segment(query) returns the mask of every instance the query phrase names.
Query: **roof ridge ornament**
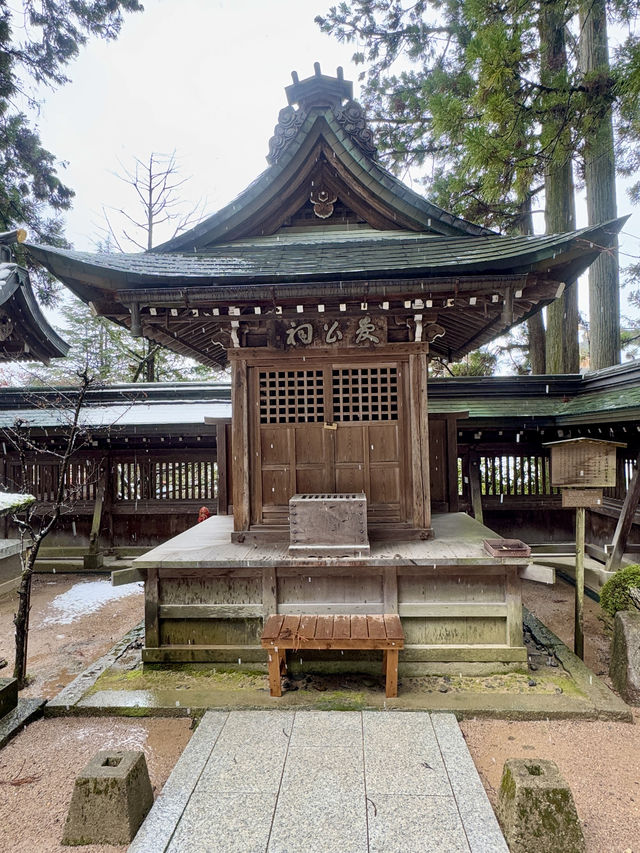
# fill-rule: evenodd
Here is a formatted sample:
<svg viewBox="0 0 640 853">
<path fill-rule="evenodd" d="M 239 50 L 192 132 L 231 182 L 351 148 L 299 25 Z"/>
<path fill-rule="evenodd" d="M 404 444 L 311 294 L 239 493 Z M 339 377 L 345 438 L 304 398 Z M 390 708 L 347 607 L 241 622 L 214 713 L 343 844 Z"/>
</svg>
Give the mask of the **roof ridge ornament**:
<svg viewBox="0 0 640 853">
<path fill-rule="evenodd" d="M 317 61 L 314 65 L 314 75 L 301 81 L 296 71 L 292 71 L 293 84 L 285 88 L 289 105 L 280 111 L 274 133 L 269 143 L 268 163 L 273 166 L 280 158 L 290 143 L 297 135 L 311 108 L 330 108 L 343 130 L 348 133 L 365 155 L 373 159 L 377 158 L 377 151 L 373 139 L 373 133 L 367 125 L 364 109 L 353 98 L 353 83 L 344 79 L 343 69 L 338 66 L 335 78 L 321 73 L 320 65 Z"/>
</svg>

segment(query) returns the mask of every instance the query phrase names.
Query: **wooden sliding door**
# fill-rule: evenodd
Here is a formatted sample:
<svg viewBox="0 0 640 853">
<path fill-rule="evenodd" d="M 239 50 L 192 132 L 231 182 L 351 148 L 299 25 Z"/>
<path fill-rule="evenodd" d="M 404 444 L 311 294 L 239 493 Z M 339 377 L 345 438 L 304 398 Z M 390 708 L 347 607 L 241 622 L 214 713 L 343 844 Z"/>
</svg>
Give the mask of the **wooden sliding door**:
<svg viewBox="0 0 640 853">
<path fill-rule="evenodd" d="M 296 493 L 366 492 L 371 522 L 400 522 L 407 519 L 403 485 L 406 473 L 402 371 L 400 363 L 368 364 L 364 363 L 344 364 L 340 363 L 300 369 L 282 369 L 252 368 L 251 383 L 255 424 L 251 492 L 252 524 L 284 524 L 287 519 L 289 498 Z"/>
</svg>

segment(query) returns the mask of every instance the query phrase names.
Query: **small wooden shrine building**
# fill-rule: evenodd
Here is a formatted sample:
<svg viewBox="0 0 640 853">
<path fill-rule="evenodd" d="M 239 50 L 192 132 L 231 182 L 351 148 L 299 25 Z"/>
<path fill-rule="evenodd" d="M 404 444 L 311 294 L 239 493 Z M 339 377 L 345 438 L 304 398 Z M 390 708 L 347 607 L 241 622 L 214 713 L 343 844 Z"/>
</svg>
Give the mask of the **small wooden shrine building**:
<svg viewBox="0 0 640 853">
<path fill-rule="evenodd" d="M 318 65 L 313 76 L 300 82 L 295 75 L 269 147 L 268 168 L 236 200 L 189 231 L 145 254 L 92 254 L 33 245 L 29 251 L 99 314 L 208 365 L 232 364 L 231 488 L 233 516 L 216 516 L 137 559 L 133 575 L 146 580 L 146 661 L 263 660 L 258 641 L 263 618 L 269 613 L 400 613 L 406 631 L 405 661 L 514 662 L 527 657 L 522 643 L 519 576 L 527 561 L 522 558 L 489 556 L 481 544 L 491 531 L 457 511 L 456 412 L 428 421 L 427 365 L 430 353 L 456 360 L 552 302 L 614 239 L 619 222 L 560 235 L 505 237 L 451 215 L 409 189 L 378 163 L 373 137 L 347 80 L 322 75 Z M 298 494 L 365 493 L 370 555 L 298 557 L 289 553 L 289 500 Z"/>
<path fill-rule="evenodd" d="M 66 356 L 70 346 L 59 337 L 43 315 L 35 298 L 27 270 L 15 263 L 11 246 L 23 241 L 26 236 L 25 232 L 20 230 L 0 233 L 0 362 L 13 361 L 40 361 L 48 365 L 50 359 Z"/>
</svg>

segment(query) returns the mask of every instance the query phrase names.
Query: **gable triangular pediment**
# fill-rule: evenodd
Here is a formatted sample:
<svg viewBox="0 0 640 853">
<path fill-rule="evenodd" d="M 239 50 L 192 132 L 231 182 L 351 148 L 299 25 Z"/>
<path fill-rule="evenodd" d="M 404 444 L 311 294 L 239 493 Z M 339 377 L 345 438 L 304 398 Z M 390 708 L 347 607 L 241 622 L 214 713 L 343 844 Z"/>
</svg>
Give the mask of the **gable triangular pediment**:
<svg viewBox="0 0 640 853">
<path fill-rule="evenodd" d="M 353 100 L 341 101 L 328 83 L 329 96 L 324 101 L 314 88 L 312 102 L 308 104 L 299 93 L 300 88 L 317 79 L 310 78 L 293 87 L 301 101 L 296 110 L 292 104 L 282 110 L 269 147 L 269 167 L 231 203 L 192 229 L 152 250 L 158 252 L 205 252 L 217 245 L 247 238 L 271 235 L 283 228 L 317 228 L 316 219 L 322 219 L 325 227 L 333 215 L 336 226 L 345 227 L 365 226 L 379 230 L 404 230 L 450 236 L 492 234 L 489 230 L 468 222 L 436 206 L 401 182 L 378 162 L 371 132 L 367 126 L 362 108 Z"/>
</svg>

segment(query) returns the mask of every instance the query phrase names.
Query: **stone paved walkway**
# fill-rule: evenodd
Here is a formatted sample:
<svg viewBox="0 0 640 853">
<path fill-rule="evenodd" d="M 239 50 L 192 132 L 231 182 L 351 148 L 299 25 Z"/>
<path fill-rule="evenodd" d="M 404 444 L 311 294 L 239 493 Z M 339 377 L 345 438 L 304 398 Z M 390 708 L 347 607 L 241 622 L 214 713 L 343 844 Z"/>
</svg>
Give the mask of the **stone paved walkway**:
<svg viewBox="0 0 640 853">
<path fill-rule="evenodd" d="M 458 725 L 453 714 L 417 712 L 327 712 L 250 711 L 206 713 L 129 850 L 133 853 L 324 853 L 509 853 Z"/>
</svg>

